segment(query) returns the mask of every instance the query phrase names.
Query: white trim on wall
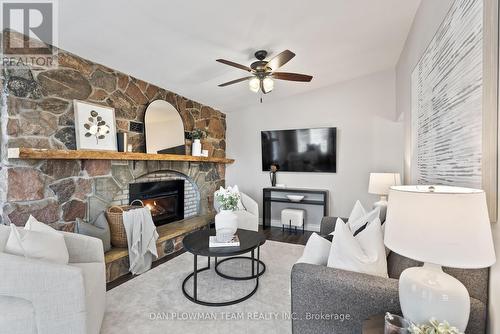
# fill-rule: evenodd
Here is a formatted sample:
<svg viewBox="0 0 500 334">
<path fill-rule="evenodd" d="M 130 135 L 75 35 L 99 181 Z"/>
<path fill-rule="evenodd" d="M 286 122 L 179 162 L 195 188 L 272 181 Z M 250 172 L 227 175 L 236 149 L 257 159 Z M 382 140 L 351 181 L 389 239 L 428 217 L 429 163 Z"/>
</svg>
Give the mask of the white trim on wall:
<svg viewBox="0 0 500 334">
<path fill-rule="evenodd" d="M 498 0 L 484 0 L 483 19 L 483 122 L 483 150 L 482 171 L 483 175 L 482 182 L 482 188 L 486 191 L 490 218 L 490 220 L 495 223 L 498 219 L 498 148 L 500 147 L 498 141 L 498 123 L 499 69 L 498 65 L 499 61 L 499 13 Z"/>
</svg>

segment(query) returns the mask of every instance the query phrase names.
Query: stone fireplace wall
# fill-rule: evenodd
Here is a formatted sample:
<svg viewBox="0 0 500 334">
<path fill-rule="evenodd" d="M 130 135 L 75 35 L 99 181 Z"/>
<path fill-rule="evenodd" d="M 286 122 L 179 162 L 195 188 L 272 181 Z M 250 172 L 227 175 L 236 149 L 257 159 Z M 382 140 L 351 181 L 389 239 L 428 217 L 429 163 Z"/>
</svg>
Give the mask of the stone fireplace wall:
<svg viewBox="0 0 500 334">
<path fill-rule="evenodd" d="M 94 171 L 94 192 L 87 196 L 88 215 L 91 219 L 111 205 L 121 205 L 128 204 L 128 198 L 129 192 L 128 187 L 129 183 L 160 181 L 178 179 L 184 179 L 186 184 L 185 193 L 185 219 L 200 214 L 206 214 L 212 211 L 213 205 L 213 192 L 224 183 L 224 165 L 219 165 L 162 161 L 137 161 L 137 163 L 120 161 L 104 161 L 87 161 L 85 168 L 89 171 Z"/>
<path fill-rule="evenodd" d="M 119 131 L 128 131 L 131 121 L 142 123 L 145 110 L 149 103 L 157 99 L 163 99 L 174 105 L 183 119 L 185 131 L 201 128 L 207 131 L 207 137 L 203 141 L 204 148 L 209 150 L 209 156 L 225 157 L 225 140 L 226 120 L 225 115 L 219 111 L 136 78 L 82 58 L 63 50 L 58 50 L 58 67 L 54 69 L 19 68 L 15 69 L 2 68 L 1 75 L 2 84 L 1 101 L 0 220 L 5 224 L 23 225 L 30 214 L 55 228 L 73 231 L 76 217 L 92 216 L 115 201 L 121 201 L 128 184 L 142 177 L 158 174 L 160 179 L 173 170 L 192 182 L 194 190 L 199 190 L 193 196 L 199 196 L 199 213 L 205 213 L 212 210 L 213 192 L 225 182 L 225 165 L 221 164 L 144 161 L 139 162 L 75 160 L 7 160 L 7 148 L 18 147 L 64 149 L 76 149 L 74 122 L 73 100 L 76 99 L 113 107 L 115 111 L 117 127 Z M 143 133 L 128 132 L 135 152 L 144 152 L 145 145 Z M 191 143 L 186 140 L 187 153 Z"/>
<path fill-rule="evenodd" d="M 129 202 L 129 192 L 128 185 L 134 183 L 174 180 L 184 180 L 184 217 L 189 218 L 201 214 L 207 213 L 205 209 L 202 213 L 202 207 L 200 197 L 200 186 L 202 191 L 206 188 L 206 184 L 216 180 L 211 180 L 212 176 L 209 173 L 211 168 L 205 168 L 204 165 L 196 164 L 189 165 L 185 163 L 178 166 L 176 171 L 172 170 L 172 163 L 168 162 L 151 163 L 139 162 L 135 164 L 116 161 L 112 163 L 111 175 L 115 179 L 121 179 L 120 189 L 115 194 L 113 199 L 108 205 L 127 205 Z M 198 179 L 198 183 L 194 180 Z M 217 187 L 217 184 L 212 185 Z"/>
</svg>

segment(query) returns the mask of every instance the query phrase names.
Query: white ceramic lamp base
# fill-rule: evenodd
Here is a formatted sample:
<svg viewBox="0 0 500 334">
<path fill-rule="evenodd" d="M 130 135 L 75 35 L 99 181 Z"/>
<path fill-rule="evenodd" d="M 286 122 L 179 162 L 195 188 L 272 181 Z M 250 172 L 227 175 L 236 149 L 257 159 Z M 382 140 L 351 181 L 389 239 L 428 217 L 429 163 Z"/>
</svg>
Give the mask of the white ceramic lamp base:
<svg viewBox="0 0 500 334">
<path fill-rule="evenodd" d="M 383 223 L 384 222 L 386 218 L 387 206 L 388 205 L 387 196 L 381 196 L 380 200 L 379 201 L 374 203 L 373 206 L 373 208 L 375 208 L 379 207 L 380 209 L 380 213 L 379 217 L 381 222 Z"/>
<path fill-rule="evenodd" d="M 401 275 L 399 281 L 399 293 L 401 308 L 405 318 L 416 324 L 422 324 L 427 323 L 432 317 L 441 322 L 446 321 L 451 325 L 458 328 L 462 332 L 464 332 L 468 322 L 470 310 L 470 298 L 467 290 L 462 283 L 452 276 L 443 272 L 441 266 L 425 263 L 423 267 L 415 267 L 404 270 Z"/>
</svg>

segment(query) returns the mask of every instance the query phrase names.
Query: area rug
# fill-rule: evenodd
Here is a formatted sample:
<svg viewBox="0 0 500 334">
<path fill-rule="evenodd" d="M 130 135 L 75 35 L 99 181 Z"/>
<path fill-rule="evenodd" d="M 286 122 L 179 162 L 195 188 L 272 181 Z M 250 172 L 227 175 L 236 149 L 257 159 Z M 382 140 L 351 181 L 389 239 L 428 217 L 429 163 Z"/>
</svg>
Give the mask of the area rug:
<svg viewBox="0 0 500 334">
<path fill-rule="evenodd" d="M 118 333 L 162 333 L 200 334 L 219 333 L 291 333 L 290 311 L 291 307 L 290 292 L 290 272 L 293 265 L 302 254 L 304 246 L 272 241 L 267 241 L 261 248 L 261 259 L 266 263 L 266 272 L 260 277 L 258 291 L 247 300 L 235 305 L 220 307 L 208 307 L 193 303 L 184 296 L 181 289 L 182 281 L 193 269 L 193 255 L 187 252 L 107 292 L 107 307 L 101 333 L 105 334 Z M 253 289 L 254 281 L 234 281 L 221 278 L 214 272 L 212 258 L 212 269 L 198 274 L 198 299 L 220 302 L 244 296 Z M 240 260 L 233 260 L 222 263 L 219 267 L 221 272 L 235 276 L 243 276 L 250 272 L 250 261 Z M 206 266 L 208 258 L 198 257 L 199 266 Z M 192 293 L 192 279 L 186 285 L 188 292 Z"/>
</svg>

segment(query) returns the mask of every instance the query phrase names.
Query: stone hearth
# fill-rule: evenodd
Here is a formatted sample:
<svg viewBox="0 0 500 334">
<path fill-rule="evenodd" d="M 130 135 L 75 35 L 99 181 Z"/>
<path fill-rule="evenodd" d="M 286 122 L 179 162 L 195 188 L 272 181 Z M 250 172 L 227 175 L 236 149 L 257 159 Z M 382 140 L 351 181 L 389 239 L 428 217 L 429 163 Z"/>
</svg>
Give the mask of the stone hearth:
<svg viewBox="0 0 500 334">
<path fill-rule="evenodd" d="M 157 242 L 157 252 L 160 259 L 171 254 L 177 253 L 182 250 L 182 240 L 186 235 L 195 230 L 206 228 L 210 222 L 212 222 L 214 218 L 213 214 L 207 214 L 164 225 L 157 228 L 159 234 L 159 238 Z M 111 282 L 117 278 L 126 274 L 129 272 L 129 265 L 128 248 L 113 248 L 105 254 L 106 272 L 106 281 Z"/>
</svg>

